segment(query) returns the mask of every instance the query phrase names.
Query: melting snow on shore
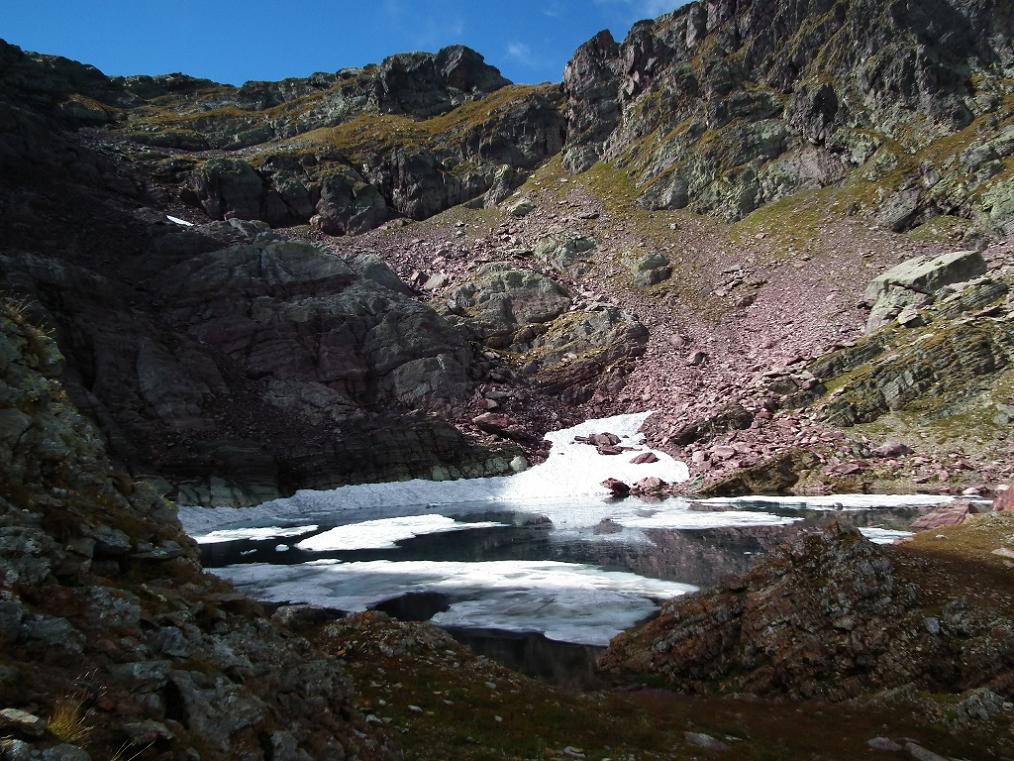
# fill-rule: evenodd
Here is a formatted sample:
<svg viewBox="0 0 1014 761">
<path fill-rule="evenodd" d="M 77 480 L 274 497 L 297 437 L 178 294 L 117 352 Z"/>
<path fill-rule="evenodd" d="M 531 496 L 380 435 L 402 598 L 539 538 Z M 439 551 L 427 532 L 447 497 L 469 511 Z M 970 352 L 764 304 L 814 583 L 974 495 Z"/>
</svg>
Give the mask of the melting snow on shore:
<svg viewBox="0 0 1014 761">
<path fill-rule="evenodd" d="M 433 617 L 431 622 L 443 626 L 479 627 L 521 632 L 541 632 L 550 639 L 583 644 L 604 645 L 615 635 L 653 613 L 657 601 L 696 591 L 693 585 L 647 578 L 632 573 L 603 571 L 587 565 L 549 561 L 446 562 L 431 561 L 393 562 L 387 560 L 346 563 L 329 560 L 295 565 L 245 564 L 216 569 L 214 573 L 233 582 L 242 591 L 267 602 L 296 602 L 320 605 L 351 612 L 365 610 L 394 597 L 412 593 L 437 593 L 447 595 L 451 607 Z"/>
<path fill-rule="evenodd" d="M 299 490 L 293 497 L 271 501 L 254 508 L 214 508 L 180 507 L 180 519 L 189 533 L 205 532 L 241 523 L 250 524 L 271 519 L 358 509 L 427 506 L 435 507 L 463 503 L 488 502 L 521 506 L 593 498 L 601 500 L 609 493 L 600 483 L 610 477 L 631 482 L 653 476 L 671 483 L 684 482 L 690 477 L 687 466 L 664 453 L 647 448 L 639 429 L 652 412 L 644 412 L 590 420 L 577 426 L 549 433 L 545 436 L 553 444 L 547 461 L 516 475 L 499 477 L 450 481 L 415 480 L 400 482 L 346 486 L 324 491 Z M 594 446 L 574 442 L 575 437 L 606 432 L 621 436 L 622 445 L 635 450 L 621 455 L 600 455 Z M 634 456 L 653 451 L 659 462 L 634 465 L 630 461 Z"/>
</svg>

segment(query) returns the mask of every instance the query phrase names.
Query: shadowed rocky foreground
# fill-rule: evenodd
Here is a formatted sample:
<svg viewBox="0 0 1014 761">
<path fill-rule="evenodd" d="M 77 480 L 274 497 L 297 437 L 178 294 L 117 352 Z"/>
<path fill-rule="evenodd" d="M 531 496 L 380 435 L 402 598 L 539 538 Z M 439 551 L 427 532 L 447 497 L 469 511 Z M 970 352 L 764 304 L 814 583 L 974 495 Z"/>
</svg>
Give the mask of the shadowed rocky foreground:
<svg viewBox="0 0 1014 761">
<path fill-rule="evenodd" d="M 0 758 L 10 759 L 623 758 L 1009 758 L 1013 753 L 1012 521 L 1005 486 L 1013 480 L 1014 105 L 1014 10 L 1003 1 L 723 0 L 695 3 L 634 27 L 622 43 L 603 32 L 577 49 L 559 85 L 514 85 L 467 47 L 393 56 L 374 66 L 233 87 L 182 75 L 109 77 L 87 65 L 0 45 Z M 593 418 L 650 410 L 648 444 L 690 466 L 688 483 L 611 484 L 655 497 L 924 492 L 970 499 L 924 518 L 913 541 L 879 548 L 844 528 L 804 534 L 717 587 L 664 604 L 658 617 L 615 638 L 598 665 L 612 687 L 584 694 L 530 680 L 465 650 L 440 629 L 371 613 L 344 618 L 301 607 L 264 608 L 204 572 L 172 504 L 248 506 L 306 489 L 420 478 L 441 481 L 518 473 L 548 457 L 545 433 Z M 631 455 L 604 430 L 590 444 L 625 465 Z"/>
</svg>

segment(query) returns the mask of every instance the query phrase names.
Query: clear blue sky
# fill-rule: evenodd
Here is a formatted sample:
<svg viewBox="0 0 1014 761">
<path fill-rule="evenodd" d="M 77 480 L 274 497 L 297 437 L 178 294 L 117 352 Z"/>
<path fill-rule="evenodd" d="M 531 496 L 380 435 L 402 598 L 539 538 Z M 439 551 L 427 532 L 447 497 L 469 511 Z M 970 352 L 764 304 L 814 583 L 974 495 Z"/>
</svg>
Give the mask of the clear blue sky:
<svg viewBox="0 0 1014 761">
<path fill-rule="evenodd" d="M 655 16 L 684 4 L 686 0 L 187 0 L 1 0 L 0 37 L 27 50 L 61 55 L 95 65 L 108 75 L 180 72 L 234 84 L 249 80 L 270 80 L 378 62 L 391 53 L 434 49 L 461 42 L 477 50 L 515 82 L 558 81 L 574 48 L 605 27 L 621 40 L 635 20 Z"/>
</svg>

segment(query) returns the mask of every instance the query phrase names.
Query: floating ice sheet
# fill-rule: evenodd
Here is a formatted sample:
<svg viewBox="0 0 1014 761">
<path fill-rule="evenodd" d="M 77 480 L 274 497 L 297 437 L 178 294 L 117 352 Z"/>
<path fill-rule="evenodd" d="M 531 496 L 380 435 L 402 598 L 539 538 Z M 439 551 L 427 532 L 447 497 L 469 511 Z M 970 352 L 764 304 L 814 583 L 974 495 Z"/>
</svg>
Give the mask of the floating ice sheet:
<svg viewBox="0 0 1014 761">
<path fill-rule="evenodd" d="M 213 572 L 233 582 L 242 591 L 264 601 L 314 604 L 349 611 L 360 611 L 405 594 L 426 592 L 444 594 L 450 599 L 450 608 L 434 617 L 432 622 L 444 626 L 484 627 L 520 632 L 542 632 L 550 639 L 603 646 L 618 633 L 653 613 L 656 600 L 668 599 L 697 589 L 691 585 L 645 578 L 631 573 L 603 571 L 587 565 L 548 561 L 447 562 L 425 561 L 402 562 L 382 561 L 343 563 L 336 561 L 317 561 L 299 565 L 246 564 L 217 569 Z"/>
<path fill-rule="evenodd" d="M 463 523 L 441 515 L 430 514 L 426 515 L 396 517 L 343 525 L 305 539 L 296 545 L 298 549 L 309 551 L 341 551 L 397 548 L 396 543 L 419 535 L 450 532 L 481 528 L 502 527 L 503 523 L 491 522 Z"/>
<path fill-rule="evenodd" d="M 803 517 L 786 517 L 763 512 L 735 511 L 719 511 L 709 512 L 669 510 L 646 516 L 618 517 L 612 520 L 625 528 L 686 530 L 733 527 L 780 526 L 803 520 Z"/>
<path fill-rule="evenodd" d="M 318 525 L 306 525 L 302 526 L 284 528 L 275 526 L 226 529 L 216 530 L 194 537 L 197 544 L 211 544 L 242 540 L 263 540 L 290 537 L 318 530 Z"/>
</svg>

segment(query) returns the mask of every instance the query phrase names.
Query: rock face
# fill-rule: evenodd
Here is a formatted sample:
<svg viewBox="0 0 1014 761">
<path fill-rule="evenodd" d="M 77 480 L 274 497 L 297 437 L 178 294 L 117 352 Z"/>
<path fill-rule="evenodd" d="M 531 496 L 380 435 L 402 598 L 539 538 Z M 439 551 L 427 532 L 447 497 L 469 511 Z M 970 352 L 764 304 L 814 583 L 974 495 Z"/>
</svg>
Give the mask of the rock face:
<svg viewBox="0 0 1014 761">
<path fill-rule="evenodd" d="M 541 388 L 572 402 L 585 401 L 598 390 L 607 391 L 611 384 L 621 384 L 631 361 L 644 352 L 648 337 L 648 330 L 631 313 L 612 307 L 590 311 L 570 309 L 571 297 L 563 286 L 546 275 L 529 270 L 516 269 L 505 264 L 495 263 L 480 266 L 472 276 L 452 292 L 447 303 L 448 310 L 476 333 L 488 347 L 507 351 L 522 375 L 531 379 Z"/>
<path fill-rule="evenodd" d="M 397 418 L 397 412 L 457 403 L 467 395 L 479 371 L 466 334 L 411 297 L 395 275 L 378 260 L 340 259 L 307 244 L 276 240 L 254 228 L 252 237 L 224 222 L 185 230 L 159 229 L 142 261 L 123 267 L 119 277 L 107 277 L 88 268 L 41 256 L 0 256 L 3 283 L 30 298 L 33 311 L 60 329 L 59 336 L 72 362 L 68 382 L 72 395 L 106 426 L 117 455 L 139 473 L 162 476 L 180 500 L 190 503 L 234 504 L 262 500 L 304 486 L 431 476 L 436 470 L 478 475 L 506 470 L 508 460 L 473 452 L 450 426 L 417 418 Z"/>
<path fill-rule="evenodd" d="M 365 231 L 398 216 L 422 218 L 493 191 L 497 202 L 524 180 L 527 172 L 561 149 L 564 127 L 556 87 L 514 87 L 474 51 L 458 45 L 433 53 L 394 55 L 380 65 L 275 82 L 249 82 L 238 88 L 182 76 L 107 78 L 95 69 L 62 59 L 28 54 L 0 40 L 0 90 L 18 102 L 57 112 L 63 123 L 110 126 L 103 136 L 123 158 L 145 166 L 155 180 L 214 218 L 261 220 L 275 226 L 311 223 L 331 236 Z"/>
<path fill-rule="evenodd" d="M 614 639 L 599 664 L 608 671 L 628 676 L 649 675 L 676 689 L 697 692 L 724 691 L 789 696 L 795 699 L 845 700 L 863 693 L 908 685 L 935 690 L 965 690 L 981 686 L 1006 671 L 1014 655 L 1009 621 L 994 630 L 1000 620 L 982 612 L 973 614 L 958 602 L 949 603 L 940 618 L 928 623 L 916 588 L 901 578 L 884 552 L 855 532 L 834 528 L 826 532 L 805 535 L 759 562 L 752 571 L 709 592 L 679 598 L 665 605 L 659 618 Z M 946 654 L 983 647 L 996 654 L 994 662 L 970 664 Z"/>
<path fill-rule="evenodd" d="M 340 661 L 269 623 L 257 607 L 201 573 L 192 541 L 181 532 L 172 507 L 152 489 L 113 469 L 97 431 L 76 412 L 57 380 L 63 361 L 52 339 L 26 322 L 22 311 L 6 300 L 0 308 L 0 637 L 5 655 L 0 682 L 4 757 L 80 759 L 113 757 L 118 748 L 151 748 L 165 759 L 215 759 L 394 758 L 398 755 L 353 707 L 353 692 Z M 44 719 L 61 711 L 82 729 L 71 739 Z"/>
<path fill-rule="evenodd" d="M 468 335 L 410 296 L 407 287 L 376 257 L 337 258 L 314 247 L 272 236 L 266 223 L 234 220 L 184 228 L 147 206 L 168 202 L 134 165 L 114 162 L 66 130 L 72 123 L 47 100 L 40 105 L 12 85 L 36 70 L 44 73 L 31 83 L 40 102 L 47 86 L 55 102 L 81 80 L 95 87 L 115 87 L 95 72 L 67 61 L 31 67 L 19 51 L 4 75 L 0 98 L 13 107 L 3 112 L 20 126 L 0 136 L 0 288 L 24 300 L 33 316 L 53 329 L 67 359 L 64 381 L 74 402 L 101 425 L 115 457 L 135 474 L 156 477 L 168 494 L 190 503 L 247 504 L 303 488 L 361 481 L 506 472 L 515 450 L 502 457 L 468 443 L 453 427 L 424 413 L 459 403 L 484 371 Z"/>
<path fill-rule="evenodd" d="M 604 31 L 578 49 L 564 73 L 568 128 L 563 165 L 577 173 L 603 159 L 626 169 L 642 189 L 642 202 L 650 208 L 683 208 L 738 219 L 766 203 L 797 191 L 836 184 L 851 172 L 869 184 L 871 198 L 849 197 L 894 230 L 906 230 L 933 215 L 958 211 L 999 230 L 1011 222 L 1010 177 L 1001 170 L 1013 147 L 1003 81 L 1014 68 L 1014 17 L 1007 3 L 940 0 L 917 4 L 887 4 L 874 0 L 829 3 L 810 0 L 718 0 L 692 3 L 655 20 L 636 23 L 621 44 Z M 945 149 L 926 149 L 927 143 L 958 131 L 963 136 Z"/>
<path fill-rule="evenodd" d="M 1004 375 L 1014 356 L 1014 336 L 1007 318 L 1009 285 L 1005 278 L 981 277 L 965 284 L 959 292 L 948 288 L 925 297 L 931 304 L 918 311 L 919 322 L 907 327 L 896 322 L 877 331 L 852 346 L 823 356 L 808 367 L 820 383 L 819 391 L 832 384 L 838 389 L 821 402 L 821 415 L 834 425 L 849 426 L 916 413 L 926 417 L 926 433 L 945 435 L 947 425 L 975 426 L 983 437 L 1007 423 L 1007 403 Z M 885 285 L 883 276 L 872 283 L 869 294 L 881 293 L 883 287 L 919 294 L 901 286 Z M 971 272 L 981 269 L 973 256 L 962 254 L 959 260 L 972 261 Z M 906 272 L 926 272 L 922 264 L 913 269 L 903 266 Z M 940 259 L 954 261 L 955 254 Z"/>
</svg>

